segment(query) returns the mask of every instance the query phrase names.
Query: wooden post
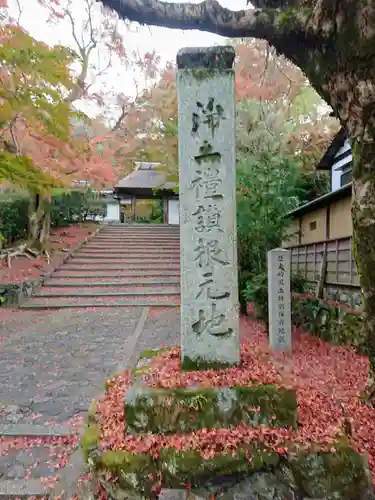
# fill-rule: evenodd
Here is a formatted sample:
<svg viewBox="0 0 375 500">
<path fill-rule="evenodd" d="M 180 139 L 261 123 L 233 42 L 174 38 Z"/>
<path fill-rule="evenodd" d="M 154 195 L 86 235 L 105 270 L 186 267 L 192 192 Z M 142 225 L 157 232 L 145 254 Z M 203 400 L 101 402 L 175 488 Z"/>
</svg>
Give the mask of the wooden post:
<svg viewBox="0 0 375 500">
<path fill-rule="evenodd" d="M 316 261 L 317 253 L 316 248 L 316 244 L 315 242 L 313 247 L 314 255 L 314 259 L 313 276 L 314 281 L 316 278 L 316 271 L 317 273 L 316 266 L 317 262 Z"/>
<path fill-rule="evenodd" d="M 133 195 L 131 199 L 132 217 L 132 222 L 134 223 L 136 220 L 136 197 L 134 196 Z"/>
<path fill-rule="evenodd" d="M 352 245 L 352 240 L 350 237 L 349 242 L 349 257 L 350 275 L 350 283 L 352 286 L 353 282 L 353 262 Z"/>
<path fill-rule="evenodd" d="M 323 293 L 325 280 L 327 265 L 327 244 L 325 241 L 322 256 L 322 257 L 319 280 L 318 279 L 316 290 L 316 296 L 317 298 L 321 298 L 323 297 Z"/>
<path fill-rule="evenodd" d="M 163 220 L 164 224 L 168 224 L 168 197 L 164 197 L 163 202 Z"/>
</svg>

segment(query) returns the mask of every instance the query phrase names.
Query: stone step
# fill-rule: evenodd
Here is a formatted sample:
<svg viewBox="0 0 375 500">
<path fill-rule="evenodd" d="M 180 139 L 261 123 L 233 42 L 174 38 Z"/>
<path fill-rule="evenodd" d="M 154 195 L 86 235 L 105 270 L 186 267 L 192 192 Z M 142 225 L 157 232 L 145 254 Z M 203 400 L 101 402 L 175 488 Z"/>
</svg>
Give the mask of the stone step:
<svg viewBox="0 0 375 500">
<path fill-rule="evenodd" d="M 125 270 L 136 270 L 141 271 L 145 270 L 164 271 L 173 269 L 174 270 L 180 270 L 179 264 L 174 264 L 174 263 L 162 265 L 146 264 L 132 263 L 124 263 L 112 264 L 112 265 L 108 263 L 102 264 L 95 263 L 91 264 L 82 264 L 78 263 L 74 264 L 73 262 L 69 261 L 63 266 L 65 270 L 73 271 L 82 270 L 110 270 L 114 271 Z"/>
<path fill-rule="evenodd" d="M 50 288 L 59 287 L 64 287 L 68 288 L 73 287 L 136 287 L 163 286 L 180 286 L 180 281 L 173 277 L 169 279 L 168 278 L 155 280 L 153 279 L 146 281 L 143 275 L 138 281 L 135 279 L 124 280 L 123 278 L 117 278 L 118 282 L 114 277 L 109 280 L 109 276 L 101 279 L 96 277 L 80 278 L 75 277 L 70 281 L 63 278 L 52 278 L 46 281 L 45 282 L 45 286 Z M 90 281 L 91 279 L 95 281 Z"/>
<path fill-rule="evenodd" d="M 121 239 L 120 238 L 112 239 L 113 238 L 104 239 L 96 239 L 90 240 L 96 245 L 105 245 L 112 246 L 128 245 L 138 246 L 151 245 L 152 248 L 157 248 L 167 246 L 165 247 L 175 246 L 179 246 L 180 244 L 179 240 L 174 241 L 169 239 L 167 240 L 157 240 L 152 238 L 146 239 L 129 239 L 125 238 Z"/>
<path fill-rule="evenodd" d="M 110 246 L 90 247 L 83 247 L 76 252 L 75 255 L 80 254 L 106 254 L 111 253 L 115 254 L 120 253 L 134 253 L 136 252 L 141 255 L 148 256 L 156 256 L 160 254 L 165 255 L 175 255 L 180 253 L 180 247 L 155 247 L 150 245 L 146 246 L 134 246 L 136 245 L 125 245 L 119 246 L 114 248 Z"/>
<path fill-rule="evenodd" d="M 0 499 L 7 500 L 14 498 L 15 499 L 45 498 L 47 488 L 43 485 L 40 479 L 13 479 L 11 480 L 0 480 Z"/>
<path fill-rule="evenodd" d="M 130 298 L 146 296 L 174 296 L 180 294 L 180 288 L 167 286 L 163 287 L 145 287 L 133 286 L 132 288 L 126 287 L 120 287 L 116 285 L 111 288 L 100 286 L 91 287 L 79 286 L 72 289 L 61 287 L 53 287 L 47 286 L 43 287 L 38 291 L 33 294 L 33 297 L 116 297 L 132 297 Z"/>
<path fill-rule="evenodd" d="M 101 253 L 95 253 L 78 252 L 72 255 L 71 259 L 89 259 L 93 260 L 108 259 L 125 259 L 146 261 L 148 260 L 153 261 L 162 259 L 167 260 L 171 259 L 171 260 L 180 258 L 180 253 L 176 251 L 177 252 L 171 253 L 164 253 L 160 252 L 153 254 L 147 254 L 141 253 L 134 249 L 130 251 L 125 247 L 122 252 L 118 252 L 114 253 L 101 251 Z"/>
<path fill-rule="evenodd" d="M 176 233 L 164 234 L 148 232 L 140 233 L 125 232 L 117 233 L 106 233 L 102 231 L 95 236 L 95 238 L 120 238 L 127 239 L 131 238 L 148 239 L 157 239 L 166 240 L 170 239 L 175 240 L 180 238 L 180 233 Z"/>
<path fill-rule="evenodd" d="M 54 272 L 52 277 L 57 279 L 62 278 L 64 279 L 69 278 L 109 278 L 114 278 L 114 273 L 118 279 L 120 277 L 128 279 L 140 278 L 140 279 L 153 277 L 159 279 L 169 277 L 180 278 L 180 270 L 164 270 L 164 272 L 131 270 L 118 269 L 116 273 L 112 270 L 80 270 L 78 269 L 73 271 L 62 268 Z"/>
<path fill-rule="evenodd" d="M 164 226 L 157 224 L 144 224 L 143 226 L 139 226 L 132 224 L 119 224 L 116 226 L 102 226 L 102 231 L 156 231 L 160 232 L 167 231 L 179 231 L 181 227 L 177 225 L 173 226 L 164 225 Z"/>
<path fill-rule="evenodd" d="M 26 302 L 18 307 L 22 309 L 58 309 L 62 308 L 107 307 L 157 307 L 161 308 L 172 307 L 174 308 L 179 307 L 179 300 L 172 300 L 169 296 L 168 299 L 162 296 L 158 301 L 156 297 L 151 297 L 147 300 L 145 297 L 141 297 L 137 300 L 120 300 L 115 297 L 112 299 L 106 297 L 105 299 L 92 297 L 80 298 L 74 297 L 76 298 L 35 298 L 37 299 L 31 298 Z"/>
<path fill-rule="evenodd" d="M 109 256 L 125 256 L 128 258 L 134 258 L 137 256 L 140 258 L 163 258 L 174 257 L 179 256 L 179 250 L 173 251 L 167 251 L 152 249 L 152 251 L 146 252 L 142 250 L 136 249 L 132 249 L 124 248 L 121 250 L 114 251 L 109 249 L 107 250 L 102 249 L 94 251 L 86 248 L 76 252 L 73 257 L 79 256 L 81 258 L 105 258 Z"/>
<path fill-rule="evenodd" d="M 161 264 L 172 264 L 179 265 L 180 260 L 178 256 L 173 258 L 170 257 L 157 259 L 149 258 L 144 259 L 136 257 L 131 258 L 129 257 L 115 257 L 109 256 L 106 258 L 100 260 L 98 259 L 93 259 L 90 257 L 85 258 L 81 258 L 77 256 L 69 259 L 69 264 L 76 265 L 104 265 L 108 264 L 129 265 L 151 265 L 155 264 L 159 266 Z"/>
<path fill-rule="evenodd" d="M 107 250 L 113 252 L 122 252 L 125 248 L 130 251 L 136 251 L 141 250 L 148 253 L 165 251 L 166 252 L 180 252 L 180 245 L 161 245 L 155 246 L 148 244 L 140 245 L 128 244 L 130 243 L 122 244 L 111 245 L 105 244 L 95 244 L 93 243 L 85 245 L 84 249 L 92 251 L 102 251 Z"/>
<path fill-rule="evenodd" d="M 100 233 L 95 237 L 95 241 L 103 240 L 107 240 L 134 241 L 148 241 L 169 242 L 176 242 L 180 240 L 179 235 L 173 236 L 169 236 L 147 235 L 105 235 Z"/>
<path fill-rule="evenodd" d="M 105 253 L 103 249 L 100 253 L 93 252 L 87 253 L 82 253 L 78 252 L 73 255 L 70 259 L 71 261 L 79 259 L 82 260 L 100 261 L 101 260 L 129 260 L 131 261 L 138 260 L 141 262 L 145 262 L 149 261 L 153 262 L 175 260 L 180 261 L 180 252 L 175 252 L 174 254 L 166 253 L 168 254 L 159 253 L 154 255 L 152 254 L 143 254 L 135 250 L 130 252 L 127 251 L 127 250 L 115 252 L 106 252 Z"/>
<path fill-rule="evenodd" d="M 176 235 L 180 234 L 180 230 L 179 229 L 159 231 L 151 229 L 138 230 L 130 229 L 120 229 L 122 228 L 114 230 L 103 229 L 99 232 L 102 234 L 127 234 L 146 235 L 150 234 L 161 235 Z"/>
</svg>

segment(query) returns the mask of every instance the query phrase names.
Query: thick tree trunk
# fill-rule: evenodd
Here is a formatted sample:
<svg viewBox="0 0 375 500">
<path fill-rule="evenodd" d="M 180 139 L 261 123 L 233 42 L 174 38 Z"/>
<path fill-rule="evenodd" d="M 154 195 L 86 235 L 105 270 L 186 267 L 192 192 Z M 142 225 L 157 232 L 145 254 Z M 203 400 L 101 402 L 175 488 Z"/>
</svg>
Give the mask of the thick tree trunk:
<svg viewBox="0 0 375 500">
<path fill-rule="evenodd" d="M 372 401 L 375 396 L 375 133 L 372 137 L 368 137 L 356 141 L 353 145 L 354 158 L 353 179 L 353 200 L 352 207 L 353 229 L 353 248 L 360 279 L 363 297 L 365 328 L 369 361 L 369 377 L 367 395 Z"/>
<path fill-rule="evenodd" d="M 47 239 L 48 241 L 50 230 L 50 206 L 51 200 L 50 196 L 35 195 L 29 215 L 29 247 L 34 248 L 40 251 L 44 250 Z"/>
</svg>

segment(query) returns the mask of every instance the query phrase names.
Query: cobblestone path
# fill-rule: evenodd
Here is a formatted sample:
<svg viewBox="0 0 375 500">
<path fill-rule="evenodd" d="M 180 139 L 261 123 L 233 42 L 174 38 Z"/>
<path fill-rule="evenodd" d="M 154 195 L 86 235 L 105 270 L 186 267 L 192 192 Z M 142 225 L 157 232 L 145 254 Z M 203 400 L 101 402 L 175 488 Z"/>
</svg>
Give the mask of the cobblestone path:
<svg viewBox="0 0 375 500">
<path fill-rule="evenodd" d="M 76 477 L 82 470 L 81 450 L 75 451 L 79 437 L 76 430 L 81 428 L 92 400 L 101 394 L 105 378 L 121 368 L 133 364 L 143 349 L 176 344 L 178 340 L 179 322 L 179 313 L 177 308 L 160 309 L 155 302 L 151 308 L 146 304 L 136 307 L 103 307 L 26 310 L 16 310 L 6 316 L 0 316 L 0 499 L 21 498 L 49 498 L 45 496 L 46 486 L 52 487 L 59 478 L 55 493 L 65 491 L 61 498 L 71 499 Z"/>
<path fill-rule="evenodd" d="M 23 498 L 30 498 L 32 494 L 44 491 L 34 479 L 54 477 L 76 443 L 68 441 L 72 431 L 68 428 L 75 420 L 86 416 L 86 412 L 92 401 L 102 391 L 105 378 L 116 371 L 126 360 L 133 363 L 142 350 L 166 344 L 173 345 L 178 341 L 178 311 L 170 310 L 150 313 L 150 309 L 138 308 L 111 308 L 95 310 L 82 309 L 60 310 L 44 318 L 32 316 L 33 323 L 23 327 L 18 333 L 12 333 L 1 343 L 2 353 L 0 364 L 0 432 L 3 436 L 0 440 L 0 498 L 12 498 L 12 485 L 18 497 L 23 486 L 26 493 Z M 130 345 L 141 316 L 146 313 L 147 317 L 135 343 Z M 54 437 L 30 437 L 38 432 L 39 426 L 50 429 Z M 29 313 L 19 311 L 20 315 Z M 6 329 L 3 322 L 1 328 Z"/>
</svg>

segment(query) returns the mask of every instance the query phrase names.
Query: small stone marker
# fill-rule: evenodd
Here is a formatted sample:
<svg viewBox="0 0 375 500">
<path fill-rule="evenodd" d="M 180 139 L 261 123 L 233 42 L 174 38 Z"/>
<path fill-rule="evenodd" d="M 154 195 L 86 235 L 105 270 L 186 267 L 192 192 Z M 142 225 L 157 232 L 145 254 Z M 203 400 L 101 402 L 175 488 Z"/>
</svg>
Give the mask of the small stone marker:
<svg viewBox="0 0 375 500">
<path fill-rule="evenodd" d="M 235 84 L 232 66 L 235 56 L 233 47 L 189 48 L 180 50 L 177 56 L 178 73 L 177 78 L 179 125 L 179 175 L 181 259 L 181 340 L 183 368 L 216 367 L 238 363 L 240 359 L 236 224 Z"/>
<path fill-rule="evenodd" d="M 270 344 L 273 351 L 290 351 L 292 347 L 291 334 L 291 302 L 290 279 L 290 253 L 287 249 L 277 248 L 268 252 L 268 273 L 269 317 L 269 334 Z"/>
</svg>

